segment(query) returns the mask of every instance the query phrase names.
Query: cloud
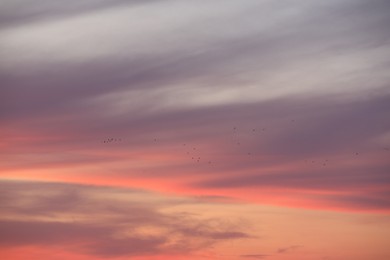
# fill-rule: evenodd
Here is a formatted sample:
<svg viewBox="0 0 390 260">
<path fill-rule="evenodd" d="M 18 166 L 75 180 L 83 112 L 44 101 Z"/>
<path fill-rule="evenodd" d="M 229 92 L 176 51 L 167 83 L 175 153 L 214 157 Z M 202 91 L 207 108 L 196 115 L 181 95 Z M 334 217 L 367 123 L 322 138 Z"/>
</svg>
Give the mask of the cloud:
<svg viewBox="0 0 390 260">
<path fill-rule="evenodd" d="M 324 201 L 330 205 L 371 210 L 388 208 L 388 200 L 379 193 L 389 185 L 387 151 L 382 148 L 387 146 L 389 99 L 387 93 L 380 96 L 356 97 L 348 101 L 331 96 L 321 96 L 306 98 L 282 98 L 269 101 L 184 110 L 168 111 L 131 118 L 117 117 L 97 118 L 92 111 L 90 117 L 84 116 L 58 122 L 55 118 L 21 123 L 25 129 L 36 129 L 33 133 L 25 133 L 32 137 L 18 140 L 15 134 L 11 132 L 5 142 L 9 142 L 8 149 L 15 152 L 4 155 L 8 158 L 3 164 L 4 169 L 33 169 L 80 168 L 79 174 L 84 175 L 83 165 L 101 165 L 101 169 L 93 169 L 94 176 L 111 177 L 125 181 L 131 176 L 141 179 L 158 178 L 163 183 L 171 184 L 171 178 L 193 189 L 202 189 L 207 195 L 235 197 L 234 190 L 239 188 L 286 189 L 290 192 L 308 192 L 307 200 Z M 113 144 L 103 144 L 102 140 L 109 136 L 120 137 L 123 141 Z M 326 195 L 310 194 L 314 190 L 339 194 Z M 190 156 L 201 156 L 201 163 L 195 165 Z M 231 194 L 218 193 L 222 189 L 231 189 Z M 196 151 L 192 150 L 187 147 L 197 147 Z M 373 198 L 373 191 L 377 192 Z"/>
<path fill-rule="evenodd" d="M 53 109 L 73 108 L 75 104 L 79 105 L 92 98 L 103 98 L 110 94 L 120 98 L 127 91 L 126 99 L 135 95 L 148 102 L 147 106 L 155 103 L 156 99 L 147 100 L 148 92 L 157 95 L 171 95 L 174 102 L 202 105 L 206 103 L 244 102 L 276 96 L 310 92 L 337 91 L 351 91 L 383 87 L 388 79 L 384 73 L 387 62 L 383 57 L 387 52 L 385 41 L 388 6 L 381 1 L 371 1 L 369 5 L 364 1 L 334 1 L 321 5 L 299 1 L 277 6 L 269 2 L 245 1 L 238 4 L 228 0 L 223 9 L 218 4 L 204 3 L 183 5 L 175 1 L 167 1 L 166 6 L 148 4 L 142 10 L 122 9 L 113 12 L 104 12 L 98 16 L 87 16 L 60 23 L 50 23 L 35 27 L 5 31 L 2 43 L 7 51 L 4 55 L 2 81 L 5 95 L 21 102 L 6 103 L 6 114 L 36 111 L 43 114 L 49 107 Z M 87 1 L 80 5 L 101 5 L 120 3 L 123 1 Z M 169 18 L 163 11 L 168 8 L 182 11 Z M 45 2 L 41 6 L 50 9 L 47 5 L 74 6 L 70 4 L 57 2 L 49 5 Z M 155 14 L 155 22 L 150 22 L 147 18 L 150 13 Z M 91 46 L 88 42 L 103 41 L 106 43 Z M 362 26 L 376 29 L 362 31 Z M 69 29 L 73 32 L 72 37 L 67 37 Z M 25 10 L 37 10 L 28 6 Z M 102 26 L 91 27 L 91 23 Z M 260 13 L 268 14 L 265 19 Z M 61 39 L 52 41 L 51 37 Z M 102 31 L 102 27 L 111 29 Z M 134 89 L 143 90 L 137 93 Z"/>
<path fill-rule="evenodd" d="M 370 210 L 387 210 L 390 208 L 390 204 L 389 195 L 385 187 L 377 191 L 357 192 L 352 192 L 349 194 L 343 194 L 319 195 L 317 196 L 319 200 L 323 200 L 327 201 L 331 204 L 341 207 L 348 205 L 353 208 L 360 209 L 365 210 L 363 209 Z"/>
<path fill-rule="evenodd" d="M 282 248 L 279 248 L 277 251 L 277 253 L 281 254 L 288 253 L 297 249 L 298 248 L 304 247 L 300 245 L 295 245 L 293 246 L 286 247 Z"/>
<path fill-rule="evenodd" d="M 258 254 L 250 254 L 248 255 L 241 255 L 240 257 L 248 258 L 263 259 L 264 259 L 270 255 Z"/>
<path fill-rule="evenodd" d="M 363 169 L 361 172 L 356 169 L 350 169 L 351 172 L 331 172 L 321 169 L 313 173 L 312 170 L 299 173 L 294 172 L 289 170 L 285 173 L 279 174 L 275 172 L 271 174 L 248 175 L 239 177 L 219 179 L 215 181 L 205 182 L 204 186 L 225 188 L 223 187 L 246 187 L 250 186 L 263 187 L 280 187 L 284 188 L 311 189 L 316 189 L 320 190 L 324 189 L 335 190 L 350 188 L 374 187 L 373 188 L 382 186 L 381 183 L 385 187 L 390 183 L 385 169 L 376 169 L 372 175 L 367 175 L 368 169 Z M 201 187 L 204 184 L 200 184 Z"/>
<path fill-rule="evenodd" d="M 55 244 L 67 242 L 77 238 L 81 240 L 88 238 L 99 236 L 100 237 L 110 233 L 109 228 L 97 227 L 90 227 L 72 223 L 50 222 L 40 222 L 6 221 L 2 220 L 0 226 L 2 233 L 0 243 L 4 246 L 10 245 L 15 246 L 34 244 Z"/>
<path fill-rule="evenodd" d="M 369 192 L 356 192 L 363 186 L 378 193 L 389 184 L 385 173 L 389 166 L 386 159 L 389 138 L 388 45 L 388 3 L 384 1 L 329 1 L 322 3 L 295 0 L 284 3 L 269 1 L 226 1 L 186 3 L 179 1 L 126 1 L 126 8 L 122 8 L 125 1 L 85 1 L 81 3 L 50 1 L 33 2 L 25 0 L 2 3 L 8 14 L 0 31 L 2 49 L 0 111 L 4 137 L 0 144 L 5 152 L 1 167 L 7 177 L 13 177 L 14 172 L 24 175 L 56 169 L 55 174 L 47 174 L 55 179 L 75 178 L 73 174 L 65 175 L 72 169 L 82 176 L 94 174 L 93 181 L 102 176 L 129 183 L 135 178 L 146 180 L 156 178 L 163 183 L 174 183 L 182 189 L 204 189 L 206 195 L 234 197 L 234 194 L 221 194 L 219 189 L 263 188 L 331 192 L 347 189 L 350 194 L 339 197 L 342 205 L 356 206 L 357 198 L 364 198 Z M 387 207 L 387 200 L 380 196 L 362 201 L 363 208 L 371 202 L 381 208 Z M 119 137 L 123 142 L 107 145 L 101 142 L 109 137 Z M 198 149 L 187 157 L 183 142 Z M 194 156 L 202 158 L 195 167 L 191 160 Z M 316 201 L 320 197 L 310 194 L 307 198 Z M 328 203 L 337 203 L 336 198 L 329 196 Z"/>
<path fill-rule="evenodd" d="M 24 25 L 28 23 L 54 21 L 52 20 L 63 19 L 78 15 L 85 15 L 86 13 L 98 11 L 102 9 L 106 9 L 136 4 L 143 4 L 153 1 L 125 0 L 116 0 L 104 1 L 100 0 L 74 1 L 69 1 L 65 2 L 56 0 L 52 1 L 40 1 L 38 2 L 29 0 L 17 1 L 7 0 L 1 2 L 1 16 L 0 23 L 1 27 L 11 27 Z"/>
<path fill-rule="evenodd" d="M 102 257 L 112 257 L 119 256 L 187 253 L 210 247 L 219 242 L 235 239 L 246 239 L 252 237 L 238 228 L 215 219 L 201 218 L 182 213 L 164 213 L 163 209 L 176 205 L 176 201 L 143 191 L 53 183 L 0 181 L 2 204 L 0 226 L 0 246 L 4 247 L 41 246 L 61 246 L 69 249 L 74 248 L 80 253 Z M 193 203 L 188 199 L 189 204 Z"/>
</svg>

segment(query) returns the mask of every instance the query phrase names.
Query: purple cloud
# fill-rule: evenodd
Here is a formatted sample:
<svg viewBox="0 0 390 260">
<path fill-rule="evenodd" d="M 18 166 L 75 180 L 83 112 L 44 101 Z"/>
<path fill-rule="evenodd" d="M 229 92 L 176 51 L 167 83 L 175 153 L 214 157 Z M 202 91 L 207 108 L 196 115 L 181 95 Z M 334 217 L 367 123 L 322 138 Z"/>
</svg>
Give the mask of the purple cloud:
<svg viewBox="0 0 390 260">
<path fill-rule="evenodd" d="M 0 226 L 0 247 L 16 247 L 32 245 L 55 246 L 61 245 L 66 248 L 75 248 L 81 253 L 106 257 L 111 257 L 129 255 L 150 255 L 160 253 L 171 253 L 190 252 L 209 247 L 219 242 L 235 239 L 246 239 L 252 237 L 238 228 L 214 219 L 202 219 L 187 214 L 161 213 L 162 208 L 184 203 L 184 201 L 167 200 L 143 191 L 124 189 L 106 188 L 56 183 L 48 183 L 1 181 L 1 200 L 2 204 Z M 102 194 L 112 199 L 105 199 Z M 142 202 L 144 196 L 149 198 Z M 187 203 L 193 203 L 189 199 Z"/>
</svg>

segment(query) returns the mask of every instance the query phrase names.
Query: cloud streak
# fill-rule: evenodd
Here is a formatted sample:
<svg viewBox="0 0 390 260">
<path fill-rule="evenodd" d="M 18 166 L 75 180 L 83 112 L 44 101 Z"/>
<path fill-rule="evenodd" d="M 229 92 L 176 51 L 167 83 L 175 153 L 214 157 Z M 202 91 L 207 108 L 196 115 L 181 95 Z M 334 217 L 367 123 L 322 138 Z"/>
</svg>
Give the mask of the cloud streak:
<svg viewBox="0 0 390 260">
<path fill-rule="evenodd" d="M 237 189 L 268 189 L 279 193 L 282 188 L 293 192 L 298 200 L 303 196 L 314 204 L 327 196 L 326 203 L 354 209 L 361 197 L 359 209 L 388 209 L 388 200 L 381 195 L 388 187 L 389 110 L 388 71 L 388 4 L 384 1 L 329 1 L 323 3 L 294 0 L 287 3 L 245 1 L 208 2 L 183 4 L 179 1 L 87 1 L 77 4 L 44 1 L 33 5 L 31 1 L 4 2 L 7 15 L 0 30 L 2 48 L 0 69 L 1 91 L 0 114 L 4 139 L 0 142 L 5 160 L 0 166 L 7 178 L 31 176 L 40 172 L 35 178 L 55 181 L 125 183 L 143 182 L 143 187 L 156 181 L 177 192 L 194 195 L 238 197 Z M 103 145 L 101 141 L 114 137 L 123 141 Z"/>
<path fill-rule="evenodd" d="M 237 228 L 233 228 L 233 224 L 223 223 L 215 219 L 206 219 L 188 215 L 184 212 L 178 213 L 163 213 L 164 208 L 178 205 L 178 201 L 168 198 L 163 202 L 161 197 L 141 191 L 122 189 L 104 188 L 54 183 L 38 183 L 1 181 L 1 188 L 2 208 L 0 226 L 1 233 L 0 240 L 0 246 L 4 247 L 39 246 L 63 246 L 67 248 L 74 248 L 80 253 L 102 257 L 107 257 L 139 255 L 171 254 L 187 253 L 210 247 L 217 243 L 237 239 L 247 239 L 252 236 Z M 188 199 L 187 204 L 195 203 Z"/>
<path fill-rule="evenodd" d="M 390 4 L 384 0 L 275 1 L 241 0 L 190 1 L 170 0 L 108 0 L 61 1 L 3 0 L 0 5 L 0 244 L 4 258 L 18 260 L 27 258 L 91 260 L 112 258 L 141 260 L 182 259 L 281 259 L 290 254 L 301 260 L 327 256 L 337 259 L 389 259 L 386 230 L 390 208 L 389 194 L 390 104 L 389 78 Z M 303 250 L 283 245 L 306 245 Z M 365 252 L 354 253 L 364 245 Z M 369 219 L 354 221 L 361 216 Z"/>
<path fill-rule="evenodd" d="M 144 4 L 147 2 L 154 2 L 152 1 L 127 0 L 93 1 L 89 0 L 81 2 L 77 1 L 69 1 L 65 2 L 61 1 L 39 1 L 39 2 L 27 0 L 21 1 L 10 1 L 6 0 L 1 3 L 2 8 L 1 12 L 0 27 L 7 27 L 22 26 L 28 23 L 41 22 L 52 22 L 53 20 L 70 18 L 74 16 L 81 15 L 91 12 L 95 12 L 103 9 L 115 8 L 137 4 Z"/>
</svg>

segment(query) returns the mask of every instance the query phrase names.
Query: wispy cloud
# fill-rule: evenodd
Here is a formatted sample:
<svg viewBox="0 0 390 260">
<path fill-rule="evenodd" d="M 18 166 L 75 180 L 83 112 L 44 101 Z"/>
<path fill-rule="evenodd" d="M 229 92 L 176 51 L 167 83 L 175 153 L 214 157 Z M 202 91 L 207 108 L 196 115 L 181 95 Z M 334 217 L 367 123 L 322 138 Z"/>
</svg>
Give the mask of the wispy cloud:
<svg viewBox="0 0 390 260">
<path fill-rule="evenodd" d="M 0 178 L 14 181 L 0 181 L 0 247 L 5 248 L 30 248 L 19 256 L 30 255 L 32 247 L 47 248 L 41 257 L 38 252 L 33 258 L 44 259 L 59 245 L 67 252 L 77 252 L 78 260 L 133 257 L 137 259 L 187 257 L 192 253 L 213 258 L 228 248 L 217 247 L 225 241 L 250 241 L 261 236 L 247 231 L 243 221 L 228 220 L 229 206 L 235 205 L 237 215 L 249 204 L 281 206 L 292 208 L 319 209 L 324 216 L 332 213 L 321 210 L 349 211 L 386 216 L 390 209 L 389 193 L 390 111 L 389 71 L 390 59 L 390 3 L 384 0 L 275 1 L 241 0 L 190 1 L 170 0 L 68 0 L 2 0 L 0 7 Z M 301 241 L 295 237 L 281 236 L 259 252 L 277 252 L 272 255 L 254 253 L 258 245 L 245 245 L 228 256 L 234 258 L 261 258 L 284 257 L 282 253 L 304 254 L 294 246 L 278 248 L 274 245 L 304 244 L 306 249 L 325 248 L 314 241 Z M 372 253 L 387 248 L 379 241 L 367 236 L 373 243 L 365 255 L 350 254 L 362 240 L 349 239 L 349 232 L 343 232 L 344 241 L 348 241 L 341 259 L 388 259 L 385 254 Z M 292 225 L 302 221 L 292 215 L 285 222 L 276 216 L 266 225 L 294 234 Z M 332 212 L 340 222 L 327 222 L 331 228 L 347 226 L 360 231 L 348 221 L 341 221 L 344 212 Z M 317 257 L 326 256 L 335 250 L 324 250 Z M 185 197 L 167 197 L 161 193 Z M 332 237 L 323 231 L 323 237 Z"/>
<path fill-rule="evenodd" d="M 138 0 L 114 0 L 104 1 L 100 0 L 74 1 L 66 1 L 66 2 L 57 0 L 51 1 L 39 1 L 39 2 L 28 0 L 18 1 L 6 0 L 1 2 L 1 13 L 0 26 L 3 27 L 23 26 L 29 23 L 38 22 L 52 22 L 59 19 L 64 19 L 79 15 L 84 15 L 90 12 L 95 12 L 101 10 L 118 7 L 128 6 L 136 4 L 146 4 L 155 0 L 142 1 Z"/>
<path fill-rule="evenodd" d="M 304 247 L 300 245 L 294 245 L 292 246 L 280 248 L 277 251 L 277 253 L 284 254 L 284 253 L 288 253 L 297 249 L 298 248 Z"/>
<path fill-rule="evenodd" d="M 249 254 L 247 255 L 241 255 L 241 257 L 248 258 L 260 259 L 264 259 L 268 257 L 270 255 L 258 254 Z"/>
<path fill-rule="evenodd" d="M 95 255 L 102 257 L 133 255 L 173 254 L 186 253 L 210 247 L 214 244 L 230 240 L 251 238 L 249 234 L 241 230 L 233 223 L 221 222 L 216 219 L 200 218 L 184 212 L 176 213 L 164 213 L 164 209 L 184 203 L 168 198 L 164 199 L 150 193 L 134 190 L 92 187 L 88 186 L 53 183 L 39 183 L 2 181 L 0 185 L 2 202 L 0 229 L 0 245 L 4 247 L 18 247 L 31 245 L 42 246 L 62 246 L 77 249 L 80 253 Z M 188 200 L 189 204 L 194 203 Z"/>
</svg>

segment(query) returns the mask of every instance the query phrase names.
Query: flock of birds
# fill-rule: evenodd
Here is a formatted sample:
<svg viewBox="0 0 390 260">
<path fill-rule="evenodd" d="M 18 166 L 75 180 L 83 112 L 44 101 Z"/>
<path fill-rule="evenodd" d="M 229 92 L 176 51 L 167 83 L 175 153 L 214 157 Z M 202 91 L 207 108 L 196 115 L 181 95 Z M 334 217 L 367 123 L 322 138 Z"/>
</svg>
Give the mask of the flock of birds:
<svg viewBox="0 0 390 260">
<path fill-rule="evenodd" d="M 201 155 L 200 157 L 196 147 L 188 147 L 186 151 L 186 154 L 190 157 L 192 158 L 190 159 L 197 163 L 200 163 L 201 161 Z M 207 163 L 210 164 L 213 162 L 209 160 L 208 159 Z M 187 147 L 187 144 L 185 143 L 184 142 L 183 147 Z"/>
<path fill-rule="evenodd" d="M 213 161 L 209 159 L 203 160 L 205 159 L 201 157 L 201 153 L 197 147 L 191 146 L 186 143 L 181 144 L 185 149 L 186 155 L 194 162 L 199 164 L 204 161 L 209 165 L 213 163 Z M 232 134 L 231 139 L 232 143 L 238 146 L 242 145 L 242 141 L 239 136 L 238 128 L 235 125 L 232 129 Z M 319 164 L 326 167 L 329 162 L 329 159 L 321 160 L 311 160 L 305 159 L 305 163 L 315 164 Z M 115 143 L 122 142 L 122 138 L 118 138 L 110 137 L 101 142 L 107 144 L 111 143 Z M 264 128 L 252 128 L 251 131 L 252 135 L 264 132 L 268 129 Z M 250 151 L 247 151 L 246 154 L 247 156 L 251 156 L 255 155 Z M 159 141 L 156 137 L 152 140 L 156 143 Z M 389 151 L 390 149 L 386 146 L 383 150 Z M 357 156 L 359 155 L 359 152 L 355 152 L 354 155 Z M 291 124 L 295 122 L 295 120 L 291 120 Z"/>
<path fill-rule="evenodd" d="M 104 140 L 103 139 L 102 143 L 109 143 L 116 142 L 120 142 L 123 140 L 120 138 L 108 138 Z"/>
</svg>

